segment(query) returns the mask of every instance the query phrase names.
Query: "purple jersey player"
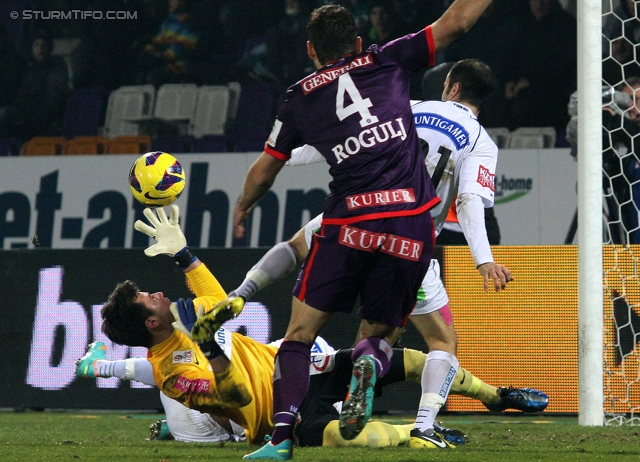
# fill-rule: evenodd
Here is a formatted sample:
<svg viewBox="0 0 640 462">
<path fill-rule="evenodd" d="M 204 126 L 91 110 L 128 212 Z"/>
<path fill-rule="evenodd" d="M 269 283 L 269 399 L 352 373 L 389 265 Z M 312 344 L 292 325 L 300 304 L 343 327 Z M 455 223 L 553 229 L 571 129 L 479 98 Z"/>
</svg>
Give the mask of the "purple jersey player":
<svg viewBox="0 0 640 462">
<path fill-rule="evenodd" d="M 344 439 L 355 439 L 371 416 L 374 382 L 388 371 L 394 341 L 414 306 L 416 294 L 430 262 L 434 240 L 432 220 L 428 210 L 439 202 L 427 173 L 410 106 L 409 81 L 412 73 L 435 63 L 435 52 L 469 29 L 492 0 L 456 0 L 434 24 L 379 48 L 375 45 L 363 52 L 353 16 L 344 7 L 329 5 L 316 9 L 310 16 L 308 52 L 318 71 L 290 87 L 263 153 L 250 168 L 234 211 L 234 233 L 237 238 L 245 235 L 244 222 L 252 208 L 269 189 L 294 148 L 306 143 L 315 147 L 329 163 L 332 180 L 320 231 L 316 233 L 293 294 L 292 314 L 285 338 L 275 359 L 274 380 L 274 431 L 270 442 L 244 459 L 291 459 L 294 427 L 299 406 L 308 388 L 310 347 L 322 328 L 336 312 L 350 312 L 359 297 L 361 324 L 353 353 L 354 365 L 352 379 L 340 417 L 340 432 Z M 425 436 L 432 447 L 447 447 L 447 443 L 430 430 Z M 451 376 L 449 387 L 458 367 L 457 363 L 443 365 Z M 441 403 L 433 405 L 435 414 Z"/>
</svg>

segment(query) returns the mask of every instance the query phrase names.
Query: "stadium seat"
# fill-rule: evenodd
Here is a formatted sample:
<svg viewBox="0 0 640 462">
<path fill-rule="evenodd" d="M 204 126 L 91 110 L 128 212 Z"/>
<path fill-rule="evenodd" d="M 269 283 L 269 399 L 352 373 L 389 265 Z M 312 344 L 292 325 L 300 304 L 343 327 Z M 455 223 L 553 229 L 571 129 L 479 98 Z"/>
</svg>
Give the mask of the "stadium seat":
<svg viewBox="0 0 640 462">
<path fill-rule="evenodd" d="M 230 136 L 234 152 L 262 151 L 273 124 L 278 106 L 283 95 L 282 89 L 278 84 L 261 83 L 243 86 L 239 100 L 235 126 Z"/>
<path fill-rule="evenodd" d="M 108 98 L 111 92 L 110 88 L 100 87 L 88 87 L 75 90 L 70 97 L 67 103 L 63 123 L 63 137 L 70 139 L 80 136 L 98 136 L 100 128 L 104 125 Z"/>
<path fill-rule="evenodd" d="M 20 154 L 20 150 L 22 145 L 20 138 L 14 137 L 8 137 L 6 138 L 0 138 L 0 156 L 16 156 Z"/>
<path fill-rule="evenodd" d="M 198 153 L 212 153 L 229 152 L 227 145 L 227 138 L 223 135 L 205 135 L 201 137 L 194 139 L 191 150 L 191 152 Z"/>
<path fill-rule="evenodd" d="M 229 87 L 230 91 L 229 114 L 228 113 L 229 122 L 234 122 L 237 115 L 239 100 L 241 93 L 241 84 L 238 82 L 230 82 L 226 85 Z"/>
<path fill-rule="evenodd" d="M 125 135 L 138 135 L 139 128 L 137 123 L 131 122 L 130 119 L 152 115 L 156 93 L 153 85 L 140 85 L 138 86 L 126 86 L 120 87 L 111 92 L 108 101 L 105 119 L 105 124 L 102 135 L 112 138 Z"/>
<path fill-rule="evenodd" d="M 80 136 L 67 141 L 62 154 L 65 155 L 80 155 L 103 154 L 105 153 L 110 142 L 109 138 L 97 136 Z"/>
<path fill-rule="evenodd" d="M 191 152 L 191 149 L 194 138 L 189 135 L 161 135 L 153 138 L 151 151 L 160 151 L 175 154 Z"/>
<path fill-rule="evenodd" d="M 139 135 L 135 136 L 121 136 L 111 139 L 107 148 L 106 154 L 142 154 L 148 152 L 152 144 L 151 137 L 146 135 Z"/>
<path fill-rule="evenodd" d="M 62 154 L 66 140 L 63 136 L 57 137 L 34 137 L 24 143 L 19 154 L 23 156 L 38 155 L 58 155 Z"/>
<path fill-rule="evenodd" d="M 154 105 L 153 114 L 146 114 L 139 116 L 126 117 L 126 120 L 138 124 L 138 134 L 149 134 L 154 136 L 168 132 L 172 134 L 182 134 L 186 132 L 187 126 L 194 114 L 198 93 L 198 88 L 196 84 L 192 83 L 187 83 L 183 84 L 165 84 L 160 86 L 157 92 Z"/>
<path fill-rule="evenodd" d="M 509 134 L 508 148 L 513 149 L 534 149 L 553 148 L 556 140 L 556 130 L 552 127 L 519 127 Z"/>
<path fill-rule="evenodd" d="M 199 138 L 206 135 L 215 135 L 219 136 L 224 135 L 229 115 L 229 110 L 231 98 L 231 92 L 229 87 L 224 85 L 199 86 L 197 100 L 194 115 L 189 126 L 188 133 L 196 138 Z"/>
<path fill-rule="evenodd" d="M 505 127 L 496 127 L 492 128 L 487 128 L 486 130 L 489 136 L 490 136 L 500 150 L 501 149 L 506 148 L 509 139 L 510 133 L 509 129 Z"/>
</svg>

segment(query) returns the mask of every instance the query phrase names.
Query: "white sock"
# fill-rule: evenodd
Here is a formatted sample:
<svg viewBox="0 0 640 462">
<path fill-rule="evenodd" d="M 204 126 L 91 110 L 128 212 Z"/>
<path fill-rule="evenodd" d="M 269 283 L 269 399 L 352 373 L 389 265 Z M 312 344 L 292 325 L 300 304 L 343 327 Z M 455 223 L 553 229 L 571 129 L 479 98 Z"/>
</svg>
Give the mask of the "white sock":
<svg viewBox="0 0 640 462">
<path fill-rule="evenodd" d="M 153 376 L 153 372 L 151 364 L 146 358 L 130 358 L 125 360 L 117 360 L 113 361 L 103 360 L 97 360 L 95 366 L 97 375 L 104 378 L 113 377 L 128 380 L 134 380 L 149 385 L 155 386 L 156 384 Z"/>
<path fill-rule="evenodd" d="M 437 415 L 440 409 L 445 403 L 460 364 L 454 355 L 440 350 L 435 350 L 428 354 L 421 378 L 422 394 L 415 424 L 415 428 L 423 432 L 432 428 Z"/>
<path fill-rule="evenodd" d="M 246 275 L 245 279 L 239 287 L 233 291 L 236 295 L 248 300 L 260 290 L 285 276 L 297 266 L 296 256 L 288 242 L 280 242 L 269 250 Z"/>
</svg>

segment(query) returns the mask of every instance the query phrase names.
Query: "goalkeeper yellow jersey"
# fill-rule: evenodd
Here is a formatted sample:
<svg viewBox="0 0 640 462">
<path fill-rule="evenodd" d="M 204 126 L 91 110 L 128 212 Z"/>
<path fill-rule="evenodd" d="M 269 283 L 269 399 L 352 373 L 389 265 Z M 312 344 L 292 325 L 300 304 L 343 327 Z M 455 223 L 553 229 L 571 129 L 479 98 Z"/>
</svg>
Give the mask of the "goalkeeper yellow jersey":
<svg viewBox="0 0 640 462">
<path fill-rule="evenodd" d="M 152 365 L 157 386 L 168 396 L 193 409 L 231 419 L 246 429 L 246 436 L 249 443 L 261 443 L 265 435 L 270 434 L 274 427 L 272 379 L 274 359 L 278 349 L 274 346 L 262 344 L 240 334 L 221 328 L 216 335 L 216 340 L 232 364 L 223 372 L 214 374 L 207 359 L 194 342 L 181 332 L 175 331 L 169 339 L 149 349 L 148 358 Z M 226 298 L 226 294 L 211 272 L 203 264 L 186 274 L 190 286 L 195 294 L 194 307 L 203 306 L 207 312 L 220 301 Z"/>
</svg>

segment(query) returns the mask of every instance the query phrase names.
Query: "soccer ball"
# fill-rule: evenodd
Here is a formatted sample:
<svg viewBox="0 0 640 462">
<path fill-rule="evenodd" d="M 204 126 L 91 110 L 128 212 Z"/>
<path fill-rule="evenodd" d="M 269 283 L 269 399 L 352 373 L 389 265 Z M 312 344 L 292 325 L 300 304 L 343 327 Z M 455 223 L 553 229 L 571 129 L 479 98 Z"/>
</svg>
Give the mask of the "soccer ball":
<svg viewBox="0 0 640 462">
<path fill-rule="evenodd" d="M 170 154 L 158 151 L 144 154 L 133 163 L 129 173 L 129 184 L 134 197 L 140 202 L 149 207 L 163 207 L 171 204 L 176 201 L 183 191 L 185 186 L 185 175 L 182 167 L 178 160 Z"/>
</svg>

